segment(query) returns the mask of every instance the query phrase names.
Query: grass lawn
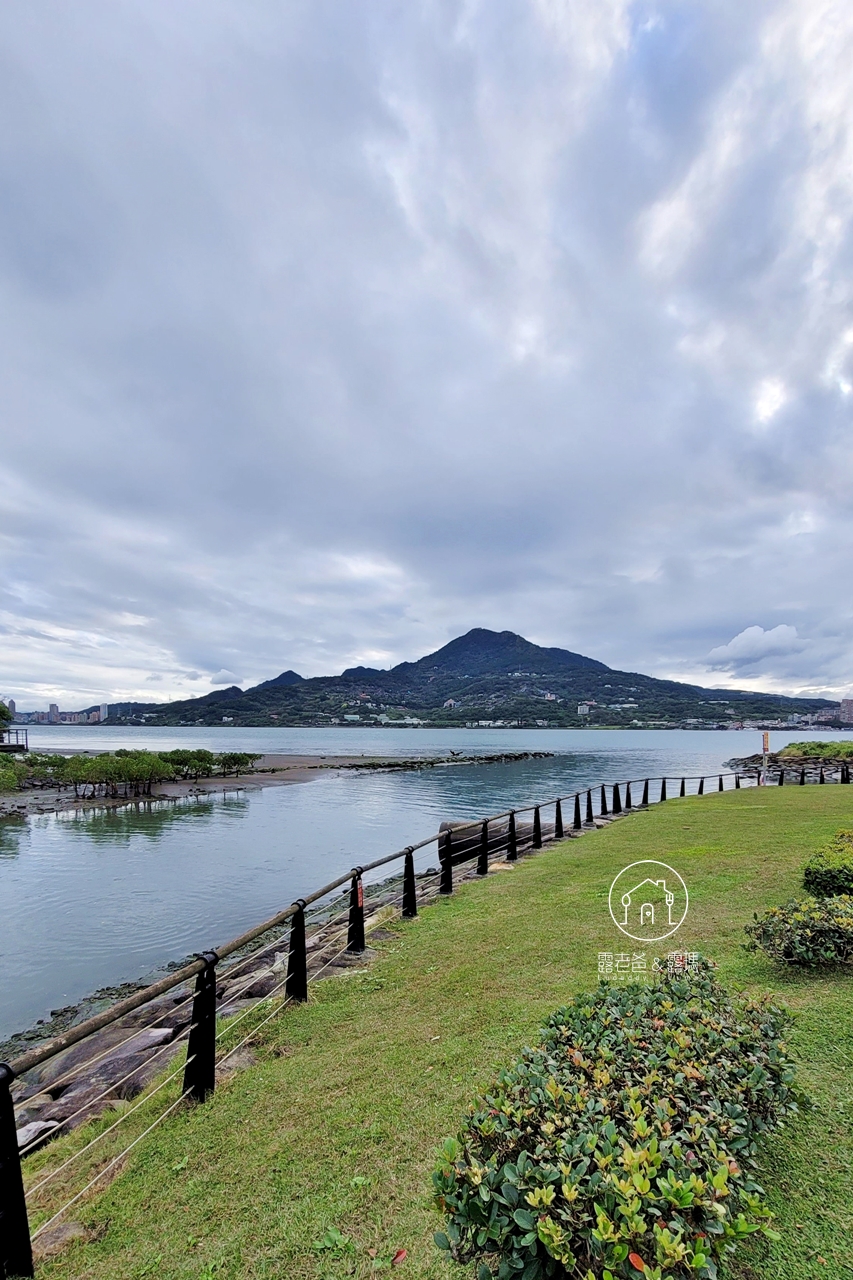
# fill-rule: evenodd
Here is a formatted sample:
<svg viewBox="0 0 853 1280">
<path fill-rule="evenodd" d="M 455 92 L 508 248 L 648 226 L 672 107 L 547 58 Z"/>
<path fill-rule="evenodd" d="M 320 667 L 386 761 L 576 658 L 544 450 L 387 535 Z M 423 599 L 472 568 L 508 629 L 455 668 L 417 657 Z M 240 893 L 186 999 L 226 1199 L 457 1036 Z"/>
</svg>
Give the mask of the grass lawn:
<svg viewBox="0 0 853 1280">
<path fill-rule="evenodd" d="M 92 1228 L 92 1235 L 39 1266 L 39 1277 L 192 1277 L 336 1280 L 391 1272 L 390 1258 L 399 1248 L 407 1251 L 394 1276 L 470 1277 L 441 1260 L 431 1237 L 443 1224 L 431 1204 L 429 1176 L 439 1141 L 454 1132 L 471 1096 L 534 1035 L 545 1015 L 572 994 L 597 984 L 597 952 L 626 949 L 606 910 L 610 880 L 626 863 L 655 856 L 675 866 L 689 886 L 691 913 L 677 936 L 646 951 L 701 950 L 718 962 L 723 982 L 773 994 L 797 1014 L 791 1043 L 814 1106 L 766 1144 L 761 1171 L 782 1238 L 777 1244 L 750 1243 L 727 1274 L 740 1280 L 806 1280 L 853 1275 L 851 1184 L 853 1165 L 853 982 L 840 972 L 816 977 L 792 974 L 742 950 L 743 926 L 755 912 L 799 894 L 804 856 L 842 826 L 853 826 L 853 786 L 753 789 L 671 801 L 577 840 L 567 841 L 461 889 L 400 928 L 368 971 L 317 984 L 308 1005 L 289 1009 L 259 1032 L 256 1065 L 235 1075 L 202 1107 L 176 1112 L 137 1147 L 107 1189 L 73 1209 L 68 1217 Z M 61 1140 L 29 1161 L 30 1179 L 83 1141 L 78 1133 Z M 144 1128 L 145 1107 L 127 1123 Z M 77 1173 L 66 1189 L 77 1190 L 85 1180 Z M 151 1102 L 150 1122 L 166 1094 Z M 349 1242 L 335 1247 L 333 1227 Z"/>
</svg>

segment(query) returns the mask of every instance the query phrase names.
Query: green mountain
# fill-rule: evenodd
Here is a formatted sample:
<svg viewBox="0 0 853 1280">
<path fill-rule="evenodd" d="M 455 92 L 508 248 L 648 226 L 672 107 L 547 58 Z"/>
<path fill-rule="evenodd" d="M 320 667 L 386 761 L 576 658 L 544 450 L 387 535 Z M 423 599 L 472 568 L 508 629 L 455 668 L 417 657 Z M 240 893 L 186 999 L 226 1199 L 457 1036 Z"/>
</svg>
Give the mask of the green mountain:
<svg viewBox="0 0 853 1280">
<path fill-rule="evenodd" d="M 135 704 L 122 716 L 109 718 L 154 724 L 317 725 L 336 723 L 401 723 L 416 720 L 440 726 L 462 726 L 486 721 L 505 725 L 567 727 L 663 725 L 726 726 L 744 721 L 783 722 L 794 716 L 809 717 L 838 705 L 823 699 L 799 699 L 739 690 L 715 690 L 613 669 L 598 661 L 564 649 L 541 647 L 510 631 L 497 632 L 476 628 L 416 662 L 404 662 L 386 671 L 362 667 L 346 669 L 341 675 L 304 679 L 291 670 L 244 691 L 234 686 L 194 699 L 162 705 Z"/>
</svg>

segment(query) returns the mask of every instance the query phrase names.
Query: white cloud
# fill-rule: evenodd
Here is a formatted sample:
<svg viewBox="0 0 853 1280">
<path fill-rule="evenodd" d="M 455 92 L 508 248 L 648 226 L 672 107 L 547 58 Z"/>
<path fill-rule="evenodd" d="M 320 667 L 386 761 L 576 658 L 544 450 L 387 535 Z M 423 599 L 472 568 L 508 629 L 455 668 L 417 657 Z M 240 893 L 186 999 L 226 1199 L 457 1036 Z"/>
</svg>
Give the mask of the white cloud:
<svg viewBox="0 0 853 1280">
<path fill-rule="evenodd" d="M 768 378 L 763 380 L 759 386 L 755 399 L 755 417 L 760 425 L 766 425 L 775 417 L 785 404 L 788 399 L 788 393 L 783 381 L 778 378 Z"/>
<path fill-rule="evenodd" d="M 798 636 L 796 627 L 780 624 L 773 628 L 766 630 L 757 625 L 747 627 L 726 644 L 712 649 L 707 657 L 711 667 L 735 668 L 753 665 L 769 657 L 799 653 L 805 646 Z"/>
<path fill-rule="evenodd" d="M 239 684 L 241 678 L 231 671 L 225 669 L 221 669 L 210 677 L 210 683 L 215 686 L 225 685 L 227 686 Z"/>
</svg>

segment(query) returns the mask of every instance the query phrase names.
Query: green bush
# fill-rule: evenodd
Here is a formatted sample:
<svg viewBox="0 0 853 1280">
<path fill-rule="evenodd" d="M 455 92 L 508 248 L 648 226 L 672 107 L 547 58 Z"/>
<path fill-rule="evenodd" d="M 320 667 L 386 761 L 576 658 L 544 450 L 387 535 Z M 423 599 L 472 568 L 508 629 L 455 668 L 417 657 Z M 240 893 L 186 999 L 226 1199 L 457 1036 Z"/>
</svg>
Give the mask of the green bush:
<svg viewBox="0 0 853 1280">
<path fill-rule="evenodd" d="M 17 789 L 18 781 L 16 773 L 12 768 L 6 767 L 5 762 L 0 762 L 0 792 L 9 792 Z"/>
<path fill-rule="evenodd" d="M 697 977 L 664 978 L 654 985 L 600 985 L 595 993 L 581 995 L 552 1015 L 538 1045 L 500 1073 L 490 1092 L 475 1102 L 461 1133 L 444 1144 L 442 1161 L 433 1176 L 437 1202 L 448 1218 L 435 1242 L 459 1263 L 478 1261 L 477 1280 L 536 1280 L 540 1277 L 610 1278 L 717 1277 L 717 1262 L 743 1238 L 759 1230 L 772 1235 L 762 1190 L 750 1174 L 757 1139 L 796 1107 L 792 1065 L 781 1037 L 788 1017 L 775 1007 L 731 999 L 713 978 L 710 965 L 703 961 Z"/>
<path fill-rule="evenodd" d="M 809 859 L 804 869 L 804 888 L 816 897 L 827 897 L 853 894 L 853 830 L 842 830 L 837 833 L 828 844 L 813 854 Z"/>
<path fill-rule="evenodd" d="M 809 898 L 799 901 L 791 901 L 780 907 L 773 908 L 760 918 L 756 915 L 753 922 L 746 926 L 750 950 L 760 949 L 777 961 L 809 967 L 814 967 L 853 963 L 853 895 L 838 895 L 821 899 Z"/>
<path fill-rule="evenodd" d="M 120 748 L 114 753 L 105 752 L 93 757 L 78 754 L 70 756 L 30 753 L 19 766 L 18 785 L 44 787 L 73 787 L 75 796 L 93 798 L 98 794 L 118 798 L 120 788 L 123 797 L 149 795 L 153 784 L 175 779 L 194 780 L 216 774 L 239 773 L 250 768 L 260 756 L 250 753 L 228 753 L 217 755 L 204 749 L 177 749 L 165 752 Z"/>
<path fill-rule="evenodd" d="M 817 761 L 824 760 L 853 759 L 853 742 L 841 740 L 813 740 L 789 743 L 778 752 L 778 757 L 782 759 L 795 758 L 813 758 Z"/>
</svg>

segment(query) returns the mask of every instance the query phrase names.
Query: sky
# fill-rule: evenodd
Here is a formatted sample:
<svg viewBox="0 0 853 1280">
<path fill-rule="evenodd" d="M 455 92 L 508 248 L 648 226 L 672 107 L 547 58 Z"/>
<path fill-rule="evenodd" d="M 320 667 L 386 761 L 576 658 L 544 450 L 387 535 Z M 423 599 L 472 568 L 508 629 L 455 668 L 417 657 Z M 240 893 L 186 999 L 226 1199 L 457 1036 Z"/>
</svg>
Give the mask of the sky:
<svg viewBox="0 0 853 1280">
<path fill-rule="evenodd" d="M 247 686 L 290 667 L 307 676 L 415 659 L 475 626 L 510 630 L 626 669 L 713 685 L 838 696 L 853 690 L 853 596 L 849 561 L 853 520 L 853 5 L 833 0 L 365 0 L 362 4 L 309 0 L 5 0 L 0 10 L 0 693 L 23 709 L 196 696 L 226 683 Z"/>
</svg>

